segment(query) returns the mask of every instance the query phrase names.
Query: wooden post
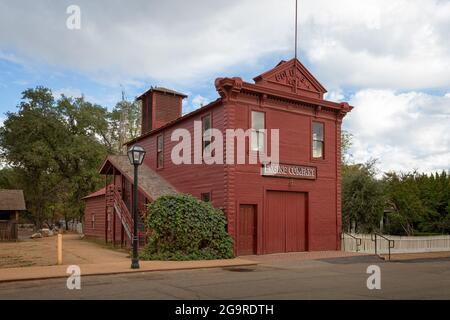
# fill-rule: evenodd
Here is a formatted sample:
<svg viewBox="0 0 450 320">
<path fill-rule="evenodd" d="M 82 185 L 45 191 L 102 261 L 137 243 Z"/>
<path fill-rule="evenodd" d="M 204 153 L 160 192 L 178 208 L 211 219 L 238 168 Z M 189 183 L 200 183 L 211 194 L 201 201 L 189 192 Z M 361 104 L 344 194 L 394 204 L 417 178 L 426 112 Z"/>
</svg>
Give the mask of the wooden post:
<svg viewBox="0 0 450 320">
<path fill-rule="evenodd" d="M 112 227 L 112 231 L 113 245 L 115 248 L 116 244 L 116 213 L 114 208 L 113 206 L 112 215 L 112 220 L 113 218 Z M 116 170 L 114 166 L 113 169 L 113 184 L 112 182 L 113 188 L 113 192 L 115 192 L 116 188 Z M 114 194 L 113 197 L 115 197 Z"/>
<path fill-rule="evenodd" d="M 14 233 L 15 231 L 15 239 L 14 239 L 17 243 L 18 239 L 18 234 L 19 218 L 19 211 L 15 211 L 15 218 L 16 222 L 15 227 Z"/>
<path fill-rule="evenodd" d="M 62 265 L 63 261 L 62 256 L 62 234 L 60 233 L 58 233 L 57 238 L 57 263 L 58 265 Z"/>
<path fill-rule="evenodd" d="M 104 209 L 105 217 L 105 231 L 104 233 L 105 243 L 108 243 L 108 175 L 109 169 L 108 169 L 105 174 L 105 211 Z"/>
</svg>

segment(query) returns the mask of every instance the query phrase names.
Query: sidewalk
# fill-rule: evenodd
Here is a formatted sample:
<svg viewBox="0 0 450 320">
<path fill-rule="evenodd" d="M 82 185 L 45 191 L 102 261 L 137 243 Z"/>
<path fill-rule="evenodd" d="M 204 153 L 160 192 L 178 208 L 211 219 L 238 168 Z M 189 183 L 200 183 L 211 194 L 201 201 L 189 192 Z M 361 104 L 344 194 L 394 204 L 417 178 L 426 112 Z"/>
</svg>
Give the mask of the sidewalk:
<svg viewBox="0 0 450 320">
<path fill-rule="evenodd" d="M 393 262 L 397 261 L 399 262 L 402 261 L 409 261 L 435 259 L 450 259 L 450 251 L 445 251 L 443 252 L 434 252 L 412 253 L 395 253 L 391 254 L 391 260 L 389 260 Z M 388 255 L 384 254 L 382 255 L 388 262 Z"/>
<path fill-rule="evenodd" d="M 149 272 L 154 271 L 169 271 L 208 268 L 231 267 L 249 267 L 257 265 L 255 261 L 250 261 L 238 258 L 233 259 L 219 260 L 178 261 L 140 261 L 140 269 L 130 269 L 131 261 L 126 261 L 117 263 L 89 264 L 83 264 L 79 265 L 81 272 L 81 276 L 94 275 L 103 275 L 129 273 Z M 48 266 L 9 268 L 0 269 L 0 283 L 5 282 L 57 278 L 66 278 L 71 275 L 66 272 L 68 265 L 63 265 L 59 266 Z"/>
</svg>

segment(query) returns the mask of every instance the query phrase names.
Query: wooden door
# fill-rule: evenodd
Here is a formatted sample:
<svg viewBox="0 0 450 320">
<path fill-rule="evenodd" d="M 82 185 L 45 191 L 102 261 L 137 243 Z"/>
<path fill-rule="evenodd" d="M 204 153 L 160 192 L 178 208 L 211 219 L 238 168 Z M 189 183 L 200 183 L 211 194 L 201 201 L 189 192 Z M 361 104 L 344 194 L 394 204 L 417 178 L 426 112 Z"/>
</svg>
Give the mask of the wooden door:
<svg viewBox="0 0 450 320">
<path fill-rule="evenodd" d="M 239 234 L 238 239 L 239 239 L 238 254 L 241 255 L 249 255 L 256 254 L 257 234 L 257 227 L 256 210 L 255 205 L 240 205 L 239 216 L 239 226 L 238 230 Z"/>
<path fill-rule="evenodd" d="M 264 253 L 278 253 L 286 251 L 286 232 L 285 228 L 286 222 L 286 204 L 284 194 L 284 192 L 274 191 L 267 191 L 266 198 L 267 203 L 264 218 L 264 235 L 263 233 L 264 249 Z"/>
<path fill-rule="evenodd" d="M 266 192 L 266 206 L 264 214 L 263 249 L 264 253 L 276 253 L 306 251 L 307 247 L 306 238 L 307 240 L 306 217 L 306 194 L 298 192 L 272 191 Z"/>
<path fill-rule="evenodd" d="M 287 192 L 285 193 L 286 205 L 286 252 L 300 252 L 306 250 L 306 197 L 304 193 Z"/>
</svg>

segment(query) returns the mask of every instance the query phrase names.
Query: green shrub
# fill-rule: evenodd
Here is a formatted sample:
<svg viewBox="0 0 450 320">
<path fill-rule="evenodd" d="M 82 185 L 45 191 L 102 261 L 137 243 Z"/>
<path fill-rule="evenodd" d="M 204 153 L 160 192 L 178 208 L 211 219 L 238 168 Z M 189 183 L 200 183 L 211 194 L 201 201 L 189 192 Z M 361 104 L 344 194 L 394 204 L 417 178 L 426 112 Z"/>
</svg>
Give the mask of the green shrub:
<svg viewBox="0 0 450 320">
<path fill-rule="evenodd" d="M 151 232 L 148 242 L 143 252 L 141 252 L 141 258 L 145 260 L 187 260 L 216 259 L 233 258 L 233 241 L 226 231 L 226 220 L 224 214 L 221 210 L 214 208 L 211 204 L 199 200 L 190 195 L 180 194 L 174 195 L 166 195 L 160 197 L 149 205 L 146 221 L 147 226 Z"/>
</svg>

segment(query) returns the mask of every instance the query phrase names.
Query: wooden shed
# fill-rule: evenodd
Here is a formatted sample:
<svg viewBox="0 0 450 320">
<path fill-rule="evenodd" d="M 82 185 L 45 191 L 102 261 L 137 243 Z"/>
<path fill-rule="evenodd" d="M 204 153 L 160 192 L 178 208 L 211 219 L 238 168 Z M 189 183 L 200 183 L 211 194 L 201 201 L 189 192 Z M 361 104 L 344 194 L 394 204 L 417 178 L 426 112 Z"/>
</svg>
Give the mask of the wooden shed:
<svg viewBox="0 0 450 320">
<path fill-rule="evenodd" d="M 19 211 L 27 210 L 26 209 L 24 198 L 22 190 L 10 190 L 0 189 L 0 241 L 8 241 L 17 240 L 18 236 L 18 229 Z"/>
<path fill-rule="evenodd" d="M 87 237 L 98 238 L 103 239 L 105 234 L 105 199 L 106 187 L 105 187 L 83 198 L 85 201 L 85 205 L 83 223 L 83 232 Z"/>
</svg>

